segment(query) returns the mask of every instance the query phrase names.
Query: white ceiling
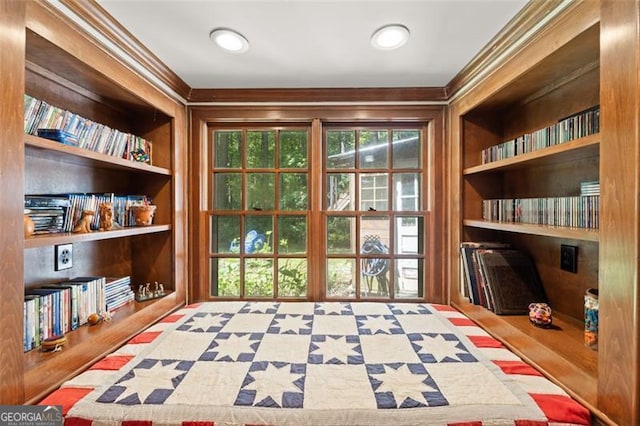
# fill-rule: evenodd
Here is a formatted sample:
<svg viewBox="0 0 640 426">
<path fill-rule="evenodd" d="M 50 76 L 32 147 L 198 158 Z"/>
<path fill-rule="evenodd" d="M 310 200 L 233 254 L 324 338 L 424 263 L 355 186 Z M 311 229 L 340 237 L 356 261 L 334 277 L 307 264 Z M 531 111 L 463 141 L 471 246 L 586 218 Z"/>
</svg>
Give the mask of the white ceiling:
<svg viewBox="0 0 640 426">
<path fill-rule="evenodd" d="M 246 0 L 98 0 L 99 4 L 192 88 L 294 88 L 443 87 L 474 57 L 528 1 L 521 0 Z M 377 28 L 390 23 L 402 23 L 411 30 L 409 43 L 394 51 L 377 51 L 370 44 L 370 36 Z M 240 55 L 223 52 L 209 40 L 209 33 L 216 27 L 232 28 L 245 36 L 250 42 L 249 51 Z"/>
</svg>

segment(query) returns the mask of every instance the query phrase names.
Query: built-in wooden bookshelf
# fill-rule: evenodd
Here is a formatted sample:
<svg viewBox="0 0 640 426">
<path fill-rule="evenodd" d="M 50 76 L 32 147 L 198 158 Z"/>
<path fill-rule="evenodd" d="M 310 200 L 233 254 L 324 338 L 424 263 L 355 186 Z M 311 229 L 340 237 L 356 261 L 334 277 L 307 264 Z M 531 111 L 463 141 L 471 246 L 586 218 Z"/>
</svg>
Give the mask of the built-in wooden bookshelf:
<svg viewBox="0 0 640 426">
<path fill-rule="evenodd" d="M 124 343 L 136 333 L 186 303 L 187 277 L 185 263 L 186 190 L 184 178 L 186 153 L 185 108 L 113 56 L 96 41 L 47 2 L 16 2 L 11 6 L 14 31 L 24 36 L 0 43 L 0 50 L 9 49 L 18 60 L 12 62 L 10 73 L 2 75 L 3 83 L 23 95 L 6 99 L 8 110 L 22 112 L 26 94 L 112 128 L 139 136 L 153 143 L 152 164 L 140 163 L 63 144 L 20 132 L 24 127 L 23 114 L 2 115 L 3 125 L 15 138 L 2 145 L 17 155 L 13 171 L 3 159 L 3 180 L 8 174 L 17 190 L 12 201 L 20 207 L 26 194 L 107 193 L 149 196 L 157 207 L 153 224 L 86 233 L 56 233 L 19 238 L 21 252 L 11 253 L 4 247 L 1 258 L 10 253 L 19 268 L 12 270 L 3 269 L 3 290 L 0 298 L 3 314 L 0 319 L 3 341 L 0 403 L 7 404 L 35 403 L 70 377 L 85 369 L 93 362 Z M 25 290 L 79 276 L 130 276 L 133 287 L 150 282 L 161 282 L 166 292 L 164 297 L 144 302 L 133 302 L 116 311 L 112 320 L 93 326 L 84 325 L 67 334 L 67 343 L 60 352 L 44 353 L 37 348 L 25 353 L 17 337 L 22 336 L 23 312 L 22 300 Z M 73 268 L 60 271 L 54 270 L 54 246 L 73 243 Z M 23 215 L 3 212 L 2 219 L 7 223 L 19 223 Z M 7 80 L 8 75 L 19 78 Z"/>
<path fill-rule="evenodd" d="M 453 194 L 460 190 L 459 202 L 454 196 L 452 207 L 452 268 L 451 303 L 587 406 L 603 422 L 611 420 L 599 407 L 598 381 L 600 376 L 599 353 L 584 346 L 583 302 L 586 288 L 599 287 L 599 231 L 595 229 L 536 225 L 523 223 L 506 223 L 483 220 L 482 200 L 579 196 L 581 182 L 599 181 L 601 137 L 599 133 L 507 158 L 482 164 L 482 150 L 550 126 L 567 117 L 600 105 L 600 52 L 599 7 L 596 2 L 577 2 L 558 15 L 549 28 L 510 57 L 483 81 L 451 104 L 452 177 Z M 509 242 L 513 247 L 529 253 L 535 263 L 553 312 L 553 329 L 539 329 L 530 324 L 527 316 L 499 316 L 480 306 L 472 304 L 463 295 L 464 283 L 460 282 L 458 246 L 464 241 L 492 241 Z M 574 274 L 560 269 L 560 244 L 578 246 L 578 271 Z"/>
</svg>

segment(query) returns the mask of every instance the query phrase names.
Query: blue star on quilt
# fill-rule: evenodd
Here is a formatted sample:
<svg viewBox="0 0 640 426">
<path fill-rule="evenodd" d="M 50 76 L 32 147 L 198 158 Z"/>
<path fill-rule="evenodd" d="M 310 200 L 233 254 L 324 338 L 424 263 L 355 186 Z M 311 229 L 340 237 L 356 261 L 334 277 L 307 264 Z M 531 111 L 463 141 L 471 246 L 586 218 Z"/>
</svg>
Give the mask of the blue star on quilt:
<svg viewBox="0 0 640 426">
<path fill-rule="evenodd" d="M 260 344 L 262 337 L 265 333 L 218 333 L 205 352 L 200 356 L 199 361 L 230 361 L 249 362 L 253 361 L 257 349 Z"/>
<path fill-rule="evenodd" d="M 389 304 L 390 309 L 393 314 L 405 314 L 409 315 L 420 314 L 432 314 L 425 306 L 420 304 L 406 303 L 400 303 L 398 304 Z"/>
<path fill-rule="evenodd" d="M 342 336 L 320 335 L 312 335 L 308 360 L 309 364 L 364 364 L 363 357 L 359 336 Z"/>
<path fill-rule="evenodd" d="M 315 314 L 322 315 L 352 315 L 353 313 L 350 303 L 336 302 L 321 302 L 315 304 Z"/>
<path fill-rule="evenodd" d="M 237 312 L 242 313 L 259 313 L 272 314 L 276 313 L 279 305 L 279 303 L 269 302 L 247 302 L 247 304 Z"/>
<path fill-rule="evenodd" d="M 216 332 L 220 331 L 233 315 L 229 313 L 215 313 L 199 312 L 194 315 L 177 328 L 179 330 L 193 332 Z"/>
<path fill-rule="evenodd" d="M 363 335 L 386 334 L 403 334 L 403 330 L 394 315 L 356 315 L 356 320 L 359 334 Z"/>
<path fill-rule="evenodd" d="M 262 361 L 253 363 L 244 381 L 236 399 L 235 405 L 268 407 L 273 408 L 303 408 L 304 382 L 306 371 L 306 364 Z"/>
<path fill-rule="evenodd" d="M 144 359 L 117 382 L 103 393 L 96 402 L 130 405 L 151 404 L 161 404 L 168 398 L 185 376 L 188 371 L 194 363 L 193 361 L 165 360 Z"/>
<path fill-rule="evenodd" d="M 267 333 L 274 334 L 287 334 L 310 335 L 312 330 L 311 326 L 312 326 L 313 315 L 289 314 L 276 314 L 270 326 L 267 331 Z"/>
<path fill-rule="evenodd" d="M 446 333 L 438 334 L 440 333 L 409 333 L 407 336 L 422 362 L 428 363 L 447 362 L 477 362 L 476 358 L 472 355 L 454 334 Z"/>
<path fill-rule="evenodd" d="M 448 402 L 428 372 L 423 364 L 394 363 L 392 364 L 370 364 L 366 366 L 378 408 L 410 408 L 448 405 Z"/>
</svg>

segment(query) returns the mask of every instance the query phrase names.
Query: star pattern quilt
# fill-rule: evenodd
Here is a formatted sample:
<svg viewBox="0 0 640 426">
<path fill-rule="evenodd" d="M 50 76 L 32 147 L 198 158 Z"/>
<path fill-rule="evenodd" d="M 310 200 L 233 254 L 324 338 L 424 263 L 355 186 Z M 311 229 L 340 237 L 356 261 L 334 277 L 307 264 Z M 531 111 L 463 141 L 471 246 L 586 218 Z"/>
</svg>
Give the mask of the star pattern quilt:
<svg viewBox="0 0 640 426">
<path fill-rule="evenodd" d="M 494 425 L 535 426 L 559 424 L 590 424 L 590 413 L 558 387 L 529 366 L 458 311 L 443 305 L 412 303 L 209 302 L 188 306 L 151 327 L 83 373 L 70 380 L 41 403 L 48 405 L 63 405 L 66 425 L 101 426 L 177 425 L 194 426 L 231 425 Z"/>
</svg>

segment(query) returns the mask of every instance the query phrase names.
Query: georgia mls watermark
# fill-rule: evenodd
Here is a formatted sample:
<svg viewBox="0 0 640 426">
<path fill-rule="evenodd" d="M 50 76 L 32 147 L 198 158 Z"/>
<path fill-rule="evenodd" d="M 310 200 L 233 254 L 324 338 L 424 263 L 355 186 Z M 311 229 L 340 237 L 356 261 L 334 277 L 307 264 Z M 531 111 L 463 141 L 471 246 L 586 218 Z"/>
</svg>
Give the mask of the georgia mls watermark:
<svg viewBox="0 0 640 426">
<path fill-rule="evenodd" d="M 15 406 L 5 405 L 0 405 L 0 426 L 62 426 L 63 422 L 62 410 L 62 406 L 28 405 L 19 405 Z"/>
</svg>

